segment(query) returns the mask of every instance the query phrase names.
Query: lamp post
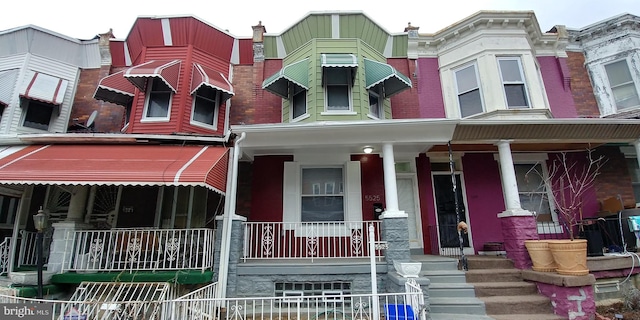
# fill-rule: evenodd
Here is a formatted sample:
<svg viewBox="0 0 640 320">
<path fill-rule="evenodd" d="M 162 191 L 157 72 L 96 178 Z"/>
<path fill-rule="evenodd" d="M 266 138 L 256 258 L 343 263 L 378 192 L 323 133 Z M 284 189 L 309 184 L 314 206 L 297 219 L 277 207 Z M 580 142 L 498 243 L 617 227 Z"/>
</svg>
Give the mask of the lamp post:
<svg viewBox="0 0 640 320">
<path fill-rule="evenodd" d="M 43 232 L 46 227 L 47 221 L 47 217 L 41 207 L 36 215 L 33 216 L 34 225 L 37 231 L 36 241 L 37 267 L 37 298 L 42 300 L 43 296 Z"/>
</svg>

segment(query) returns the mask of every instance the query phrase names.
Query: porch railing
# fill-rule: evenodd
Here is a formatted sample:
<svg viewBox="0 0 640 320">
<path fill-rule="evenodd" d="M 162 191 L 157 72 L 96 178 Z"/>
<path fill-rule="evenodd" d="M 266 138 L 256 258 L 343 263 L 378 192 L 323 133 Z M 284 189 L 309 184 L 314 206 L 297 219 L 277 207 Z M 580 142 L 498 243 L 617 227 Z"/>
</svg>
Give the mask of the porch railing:
<svg viewBox="0 0 640 320">
<path fill-rule="evenodd" d="M 201 229 L 123 229 L 101 230 L 88 230 L 74 231 L 74 242 L 70 261 L 65 261 L 63 271 L 83 271 L 87 272 L 133 270 L 182 270 L 187 269 L 204 271 L 213 267 L 214 253 L 214 229 L 199 228 Z"/>
<path fill-rule="evenodd" d="M 5 237 L 1 243 L 0 241 L 0 275 L 4 275 L 8 274 L 11 257 L 11 237 Z"/>
<path fill-rule="evenodd" d="M 368 225 L 373 223 L 375 230 L 375 241 L 380 241 L 380 221 L 357 221 L 345 222 L 339 222 L 292 223 L 280 222 L 244 222 L 244 252 L 243 257 L 245 261 L 249 259 L 291 259 L 304 258 L 313 260 L 317 259 L 338 258 L 369 258 L 368 240 L 369 242 Z M 375 250 L 374 255 L 379 258 L 383 255 L 383 250 Z"/>
<path fill-rule="evenodd" d="M 128 301 L 78 301 L 40 300 L 10 296 L 0 295 L 0 303 L 13 303 L 17 309 L 27 305 L 29 310 L 47 310 L 51 320 L 68 319 L 102 320 L 117 319 L 175 320 L 182 319 L 218 319 L 223 320 L 256 319 L 270 320 L 281 319 L 332 320 L 349 320 L 410 319 L 409 313 L 417 320 L 426 320 L 426 315 L 423 310 L 423 306 L 415 306 L 411 303 L 423 295 L 422 291 L 410 291 L 400 293 L 349 295 L 237 298 L 217 298 L 208 295 L 203 297 L 187 296 L 172 300 L 146 301 L 132 295 Z M 374 299 L 378 301 L 379 310 L 374 310 Z M 205 292 L 213 287 L 204 287 Z"/>
<path fill-rule="evenodd" d="M 37 250 L 36 252 L 37 245 L 36 240 L 37 236 L 37 232 L 24 230 L 20 230 L 19 239 L 18 237 L 19 250 L 17 266 L 19 267 L 26 266 L 35 266 L 37 263 Z M 52 233 L 53 229 L 49 227 L 43 236 L 43 261 L 46 265 L 49 255 L 49 246 L 51 242 Z"/>
</svg>

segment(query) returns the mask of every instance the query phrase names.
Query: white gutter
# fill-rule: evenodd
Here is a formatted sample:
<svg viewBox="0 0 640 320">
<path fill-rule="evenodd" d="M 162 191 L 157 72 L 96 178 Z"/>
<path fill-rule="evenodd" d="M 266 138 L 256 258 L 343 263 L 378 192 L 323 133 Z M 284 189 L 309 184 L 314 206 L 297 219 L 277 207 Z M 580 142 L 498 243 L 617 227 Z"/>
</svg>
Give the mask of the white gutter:
<svg viewBox="0 0 640 320">
<path fill-rule="evenodd" d="M 235 140 L 232 156 L 230 160 L 230 174 L 227 183 L 227 190 L 225 198 L 225 205 L 223 217 L 221 241 L 220 260 L 218 280 L 218 297 L 225 298 L 228 279 L 228 272 L 230 252 L 230 245 L 232 230 L 233 217 L 235 217 L 237 186 L 238 167 L 240 152 L 240 142 L 245 139 L 246 133 L 242 132 L 239 138 Z"/>
</svg>

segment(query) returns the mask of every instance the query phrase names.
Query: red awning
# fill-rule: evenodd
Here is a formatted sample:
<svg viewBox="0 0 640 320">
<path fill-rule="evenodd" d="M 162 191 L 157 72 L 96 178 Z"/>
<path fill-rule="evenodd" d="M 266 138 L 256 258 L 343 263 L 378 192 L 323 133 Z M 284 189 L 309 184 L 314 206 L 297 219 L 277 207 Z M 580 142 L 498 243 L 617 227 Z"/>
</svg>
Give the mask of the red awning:
<svg viewBox="0 0 640 320">
<path fill-rule="evenodd" d="M 175 93 L 177 89 L 181 60 L 153 60 L 136 66 L 134 66 L 126 70 L 124 76 L 128 80 L 141 90 L 144 91 L 146 87 L 147 79 L 154 77 L 160 79 Z"/>
<path fill-rule="evenodd" d="M 60 78 L 36 72 L 30 71 L 28 85 L 21 90 L 20 95 L 22 97 L 56 105 L 62 104 L 68 83 L 68 81 Z"/>
<path fill-rule="evenodd" d="M 213 70 L 194 62 L 191 84 L 191 95 L 202 86 L 206 86 L 218 91 L 221 93 L 221 100 L 225 101 L 233 96 L 234 94 L 232 86 L 222 73 Z"/>
<path fill-rule="evenodd" d="M 0 159 L 0 184 L 49 184 L 72 185 L 162 185 L 185 186 L 203 186 L 223 194 L 225 193 L 228 162 L 228 148 L 211 146 L 114 145 L 32 145 L 28 146 L 11 147 L 2 151 L 6 156 Z"/>
<path fill-rule="evenodd" d="M 135 86 L 124 77 L 124 71 L 120 71 L 103 78 L 100 82 L 94 94 L 94 98 L 124 106 L 128 106 L 133 99 L 135 92 Z"/>
</svg>

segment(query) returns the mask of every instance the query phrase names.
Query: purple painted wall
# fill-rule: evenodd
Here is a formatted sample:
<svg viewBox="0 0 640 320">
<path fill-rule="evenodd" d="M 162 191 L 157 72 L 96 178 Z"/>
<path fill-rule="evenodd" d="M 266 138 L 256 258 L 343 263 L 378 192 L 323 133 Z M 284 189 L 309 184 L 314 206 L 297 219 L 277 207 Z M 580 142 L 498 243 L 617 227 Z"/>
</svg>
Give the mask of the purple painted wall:
<svg viewBox="0 0 640 320">
<path fill-rule="evenodd" d="M 501 222 L 497 215 L 505 210 L 503 194 L 501 184 L 498 162 L 494 159 L 491 153 L 484 154 L 465 154 L 462 159 L 464 171 L 464 181 L 468 207 L 469 219 L 469 224 L 472 231 L 474 247 L 476 251 L 483 250 L 484 243 L 489 242 L 503 242 L 503 238 L 501 226 Z"/>
<path fill-rule="evenodd" d="M 421 79 L 418 83 L 417 91 L 418 95 L 420 118 L 446 118 L 445 112 L 440 75 L 438 60 L 437 58 L 419 58 L 417 61 L 418 66 L 417 68 L 418 78 Z"/>
<path fill-rule="evenodd" d="M 551 111 L 554 118 L 576 118 L 578 115 L 571 92 L 570 83 L 570 76 L 566 58 L 559 58 L 551 56 L 537 57 L 545 88 L 549 102 Z"/>
</svg>

